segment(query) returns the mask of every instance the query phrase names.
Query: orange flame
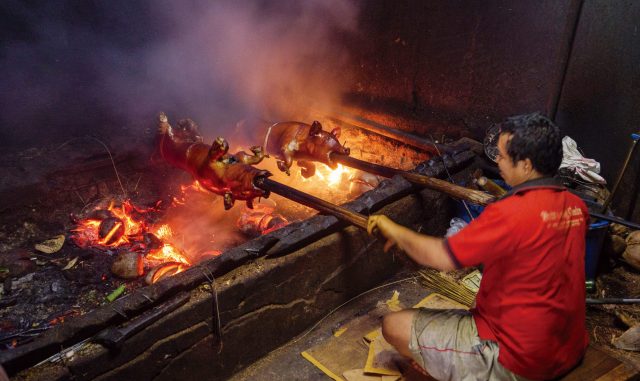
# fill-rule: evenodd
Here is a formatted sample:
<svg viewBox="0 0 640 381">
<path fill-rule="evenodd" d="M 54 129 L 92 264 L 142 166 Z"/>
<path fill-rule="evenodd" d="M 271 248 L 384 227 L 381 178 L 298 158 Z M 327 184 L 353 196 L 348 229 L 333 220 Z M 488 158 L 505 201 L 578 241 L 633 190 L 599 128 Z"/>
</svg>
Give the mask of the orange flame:
<svg viewBox="0 0 640 381">
<path fill-rule="evenodd" d="M 172 276 L 181 272 L 185 271 L 188 267 L 183 264 L 177 263 L 169 263 L 156 270 L 151 279 L 151 283 L 155 283 L 159 280 L 165 277 Z"/>
<path fill-rule="evenodd" d="M 170 226 L 166 224 L 163 224 L 156 229 L 155 235 L 160 239 L 168 239 L 172 237 L 173 236 L 173 232 Z"/>
<path fill-rule="evenodd" d="M 184 254 L 176 247 L 169 243 L 164 243 L 162 247 L 158 249 L 150 251 L 146 256 L 146 259 L 151 261 L 166 262 L 176 262 L 184 264 L 190 266 L 191 264 Z"/>
<path fill-rule="evenodd" d="M 114 208 L 113 200 L 108 209 L 110 211 L 125 224 L 125 232 L 123 236 L 133 236 L 138 235 L 142 233 L 146 230 L 146 224 L 142 221 L 138 221 L 132 217 L 132 212 L 138 209 L 133 206 L 129 200 L 123 202 L 120 208 Z"/>
<path fill-rule="evenodd" d="M 196 180 L 191 184 L 187 185 L 180 185 L 181 195 L 179 196 L 173 196 L 173 206 L 179 205 L 183 205 L 186 203 L 187 193 L 190 192 L 199 192 L 209 194 L 210 192 L 206 189 Z"/>
<path fill-rule="evenodd" d="M 73 232 L 72 238 L 79 247 L 87 247 L 92 246 L 100 248 L 110 248 L 128 245 L 146 248 L 146 244 L 142 244 L 146 233 L 153 233 L 162 243 L 160 247 L 149 251 L 145 257 L 146 262 L 158 264 L 170 262 L 175 266 L 169 266 L 159 274 L 153 274 L 156 279 L 180 273 L 192 265 L 185 253 L 171 243 L 165 242 L 173 237 L 172 228 L 167 224 L 160 225 L 152 229 L 148 225 L 145 219 L 145 213 L 153 209 L 145 210 L 136 207 L 128 199 L 118 207 L 114 207 L 114 201 L 110 202 L 109 206 L 104 210 L 97 210 L 95 215 L 100 215 L 103 219 L 91 218 L 81 221 Z M 109 212 L 104 214 L 105 210 Z"/>
<path fill-rule="evenodd" d="M 318 180 L 330 188 L 336 190 L 338 189 L 347 182 L 350 175 L 356 171 L 354 169 L 338 164 L 336 169 L 332 169 L 324 164 L 318 163 L 316 166 L 316 171 L 314 176 L 306 179 L 302 176 L 301 178 L 303 182 L 317 182 Z"/>
<path fill-rule="evenodd" d="M 131 238 L 140 235 L 145 232 L 147 228 L 143 219 L 138 220 L 134 218 L 133 213 L 135 211 L 142 213 L 147 212 L 137 209 L 128 199 L 119 207 L 114 207 L 114 203 L 112 200 L 107 209 L 113 218 L 118 219 L 111 228 L 105 233 L 104 238 L 100 236 L 101 227 L 105 220 L 95 219 L 88 219 L 81 221 L 77 228 L 72 230 L 73 234 L 72 238 L 77 245 L 81 247 L 95 246 L 104 247 L 118 247 L 129 243 Z M 123 233 L 118 238 L 117 232 L 124 227 Z"/>
<path fill-rule="evenodd" d="M 289 222 L 284 217 L 279 214 L 275 213 L 275 207 L 259 203 L 255 205 L 253 209 L 246 208 L 242 213 L 236 223 L 238 228 L 245 233 L 251 235 L 267 234 L 289 224 Z"/>
</svg>

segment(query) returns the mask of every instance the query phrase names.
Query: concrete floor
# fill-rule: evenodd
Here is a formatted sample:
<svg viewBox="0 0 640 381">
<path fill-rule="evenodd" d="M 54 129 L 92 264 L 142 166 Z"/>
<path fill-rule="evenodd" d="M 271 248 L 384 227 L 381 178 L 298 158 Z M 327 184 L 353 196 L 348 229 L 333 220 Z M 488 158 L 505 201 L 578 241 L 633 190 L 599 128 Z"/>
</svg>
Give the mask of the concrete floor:
<svg viewBox="0 0 640 381">
<path fill-rule="evenodd" d="M 333 336 L 333 332 L 353 319 L 363 315 L 375 309 L 378 302 L 383 302 L 391 298 L 395 289 L 400 293 L 399 300 L 404 306 L 412 306 L 428 295 L 429 291 L 419 284 L 416 280 L 417 273 L 405 273 L 397 276 L 380 287 L 358 297 L 333 312 L 327 311 L 327 316 L 316 326 L 311 328 L 304 333 L 233 376 L 229 380 L 234 381 L 299 380 L 324 381 L 332 379 L 302 357 L 300 353 L 311 348 Z"/>
</svg>

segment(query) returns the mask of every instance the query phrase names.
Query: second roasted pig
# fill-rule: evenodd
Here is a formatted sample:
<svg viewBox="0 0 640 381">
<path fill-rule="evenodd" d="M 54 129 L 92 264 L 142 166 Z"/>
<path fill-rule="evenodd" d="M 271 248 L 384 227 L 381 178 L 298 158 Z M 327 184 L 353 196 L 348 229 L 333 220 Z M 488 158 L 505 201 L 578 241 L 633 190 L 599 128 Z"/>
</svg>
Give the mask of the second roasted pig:
<svg viewBox="0 0 640 381">
<path fill-rule="evenodd" d="M 281 122 L 273 124 L 267 131 L 264 141 L 264 146 L 268 154 L 275 156 L 279 169 L 289 175 L 292 163 L 295 159 L 301 168 L 301 175 L 306 178 L 313 176 L 315 172 L 315 166 L 313 162 L 320 162 L 334 169 L 338 166 L 331 158 L 331 153 L 349 155 L 350 150 L 341 145 L 338 139 L 340 135 L 340 128 L 335 128 L 330 132 L 323 130 L 321 124 L 315 120 L 311 125 L 300 122 Z"/>
<path fill-rule="evenodd" d="M 253 199 L 259 197 L 268 197 L 268 192 L 256 187 L 253 182 L 256 177 L 266 177 L 271 176 L 270 171 L 260 170 L 251 165 L 260 162 L 264 156 L 262 148 L 257 146 L 251 148 L 252 155 L 242 152 L 228 154 L 229 145 L 225 139 L 218 137 L 211 146 L 204 144 L 202 138 L 199 134 L 195 123 L 188 119 L 180 121 L 177 128 L 173 128 L 169 123 L 166 115 L 162 112 L 158 118 L 157 147 L 160 154 L 167 162 L 190 173 L 204 188 L 215 193 L 223 196 L 225 209 L 231 208 L 236 200 L 246 200 L 248 208 L 252 208 Z"/>
</svg>

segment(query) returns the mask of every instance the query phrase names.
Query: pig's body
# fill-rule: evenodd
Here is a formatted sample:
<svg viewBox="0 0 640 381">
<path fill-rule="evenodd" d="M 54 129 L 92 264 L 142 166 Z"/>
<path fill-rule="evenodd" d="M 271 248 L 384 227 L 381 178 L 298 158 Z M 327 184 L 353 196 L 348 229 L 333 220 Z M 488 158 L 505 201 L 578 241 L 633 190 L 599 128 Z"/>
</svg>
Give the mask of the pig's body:
<svg viewBox="0 0 640 381">
<path fill-rule="evenodd" d="M 256 169 L 249 164 L 258 164 L 263 158 L 262 147 L 252 147 L 253 155 L 240 152 L 234 155 L 228 154 L 228 143 L 222 138 L 217 138 L 211 146 L 205 145 L 197 131 L 197 127 L 192 121 L 180 122 L 178 129 L 174 130 L 168 122 L 166 115 L 160 113 L 157 141 L 159 153 L 167 162 L 190 173 L 204 188 L 217 194 L 224 196 L 225 209 L 229 209 L 233 204 L 235 200 L 246 200 L 248 206 L 252 208 L 252 200 L 257 197 L 268 197 L 268 193 L 257 187 L 252 183 L 256 176 L 271 176 L 268 171 Z"/>
<path fill-rule="evenodd" d="M 267 153 L 276 157 L 278 168 L 288 174 L 293 161 L 296 160 L 298 165 L 302 168 L 302 176 L 307 177 L 313 176 L 315 169 L 313 162 L 321 162 L 335 169 L 337 165 L 331 159 L 331 153 L 349 155 L 349 149 L 342 146 L 338 140 L 341 129 L 337 128 L 330 132 L 323 131 L 319 122 L 315 121 L 310 125 L 300 122 L 282 122 L 272 125 L 267 131 L 264 142 L 264 146 Z"/>
</svg>

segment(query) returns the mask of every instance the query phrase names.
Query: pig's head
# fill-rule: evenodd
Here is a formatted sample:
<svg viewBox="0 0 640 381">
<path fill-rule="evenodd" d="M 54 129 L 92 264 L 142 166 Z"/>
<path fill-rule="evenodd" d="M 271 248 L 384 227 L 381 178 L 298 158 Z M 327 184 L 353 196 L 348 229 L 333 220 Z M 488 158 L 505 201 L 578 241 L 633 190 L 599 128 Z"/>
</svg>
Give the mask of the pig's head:
<svg viewBox="0 0 640 381">
<path fill-rule="evenodd" d="M 179 121 L 177 125 L 173 130 L 174 139 L 177 141 L 187 143 L 202 143 L 203 139 L 199 133 L 198 126 L 193 120 L 189 119 L 184 119 Z"/>
<path fill-rule="evenodd" d="M 337 154 L 350 155 L 350 149 L 343 146 L 338 140 L 341 131 L 339 127 L 334 128 L 331 132 L 323 131 L 321 125 L 318 121 L 314 121 L 311 126 L 309 132 L 309 136 L 307 140 L 307 148 L 308 152 L 316 161 L 324 163 L 333 169 L 337 168 L 337 164 L 331 160 L 331 154 L 335 153 Z"/>
</svg>

